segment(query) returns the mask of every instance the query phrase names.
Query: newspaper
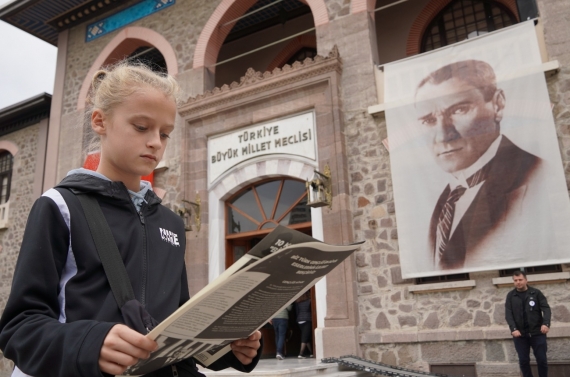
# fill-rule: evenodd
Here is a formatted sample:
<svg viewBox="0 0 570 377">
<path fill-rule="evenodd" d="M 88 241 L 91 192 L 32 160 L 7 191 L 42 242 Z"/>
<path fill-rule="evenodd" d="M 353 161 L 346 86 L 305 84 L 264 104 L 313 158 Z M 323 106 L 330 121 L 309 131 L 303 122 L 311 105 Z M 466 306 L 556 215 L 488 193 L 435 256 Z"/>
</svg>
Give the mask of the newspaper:
<svg viewBox="0 0 570 377">
<path fill-rule="evenodd" d="M 123 375 L 134 376 L 142 375 L 188 358 L 193 357 L 206 367 L 230 351 L 230 343 L 241 338 L 246 338 L 260 328 L 282 309 L 292 303 L 324 276 L 331 271 L 358 248 L 360 244 L 345 246 L 333 246 L 320 242 L 305 234 L 282 226 L 278 226 L 245 255 L 211 283 L 195 295 L 170 316 L 154 328 L 147 336 L 159 344 L 158 350 L 152 353 L 149 359 L 140 361 L 126 370 Z"/>
</svg>

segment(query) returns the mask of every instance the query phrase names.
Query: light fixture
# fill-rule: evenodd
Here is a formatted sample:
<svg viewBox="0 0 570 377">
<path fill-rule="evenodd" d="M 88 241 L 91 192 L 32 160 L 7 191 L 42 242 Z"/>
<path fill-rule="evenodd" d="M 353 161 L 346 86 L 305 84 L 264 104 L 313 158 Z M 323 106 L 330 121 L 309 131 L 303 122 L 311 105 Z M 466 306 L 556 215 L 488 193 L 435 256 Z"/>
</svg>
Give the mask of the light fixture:
<svg viewBox="0 0 570 377">
<path fill-rule="evenodd" d="M 177 213 L 183 218 L 184 226 L 186 231 L 192 231 L 191 216 L 192 212 L 194 212 L 194 225 L 199 233 L 201 226 L 201 200 L 197 192 L 195 202 L 190 201 L 182 199 L 182 207 L 177 207 Z"/>
<path fill-rule="evenodd" d="M 314 169 L 314 175 L 311 181 L 306 180 L 307 198 L 307 206 L 314 208 L 328 206 L 330 210 L 332 207 L 332 191 L 331 172 L 327 163 L 324 169 L 324 174 Z"/>
</svg>

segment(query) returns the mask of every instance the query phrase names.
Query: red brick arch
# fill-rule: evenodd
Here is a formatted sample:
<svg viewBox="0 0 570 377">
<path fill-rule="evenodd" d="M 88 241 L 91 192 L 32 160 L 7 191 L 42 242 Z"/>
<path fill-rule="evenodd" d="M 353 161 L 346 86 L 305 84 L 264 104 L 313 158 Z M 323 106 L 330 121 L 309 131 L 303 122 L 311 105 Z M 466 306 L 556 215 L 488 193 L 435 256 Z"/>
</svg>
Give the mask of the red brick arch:
<svg viewBox="0 0 570 377">
<path fill-rule="evenodd" d="M 167 70 L 170 75 L 175 76 L 178 74 L 178 65 L 176 56 L 174 50 L 170 44 L 163 36 L 151 29 L 140 27 L 127 27 L 119 32 L 103 49 L 92 65 L 82 84 L 78 98 L 77 105 L 78 110 L 84 109 L 88 92 L 91 86 L 92 78 L 96 71 L 107 64 L 111 64 L 123 58 L 137 48 L 142 46 L 153 47 L 160 51 L 164 58 L 167 66 Z"/>
<path fill-rule="evenodd" d="M 428 26 L 435 17 L 449 4 L 454 0 L 432 0 L 422 11 L 413 24 L 410 30 L 408 37 L 406 51 L 407 56 L 415 55 L 419 53 L 420 51 L 422 37 Z M 518 19 L 518 14 L 516 4 L 516 0 L 493 0 L 508 8 Z"/>
<path fill-rule="evenodd" d="M 284 64 L 299 50 L 304 47 L 316 48 L 316 36 L 312 35 L 303 35 L 297 37 L 290 41 L 290 42 L 273 60 L 268 66 L 266 70 L 271 71 L 275 68 L 280 66 Z"/>
<path fill-rule="evenodd" d="M 223 43 L 229 32 L 235 23 L 222 27 L 220 26 L 243 15 L 249 8 L 255 4 L 257 0 L 222 0 L 209 19 L 203 29 L 198 40 L 194 54 L 193 68 L 209 67 L 211 71 L 215 71 L 214 66 L 217 60 L 218 54 Z M 305 3 L 310 6 L 313 16 L 315 27 L 329 23 L 329 18 L 325 2 L 324 0 L 301 0 Z"/>
</svg>

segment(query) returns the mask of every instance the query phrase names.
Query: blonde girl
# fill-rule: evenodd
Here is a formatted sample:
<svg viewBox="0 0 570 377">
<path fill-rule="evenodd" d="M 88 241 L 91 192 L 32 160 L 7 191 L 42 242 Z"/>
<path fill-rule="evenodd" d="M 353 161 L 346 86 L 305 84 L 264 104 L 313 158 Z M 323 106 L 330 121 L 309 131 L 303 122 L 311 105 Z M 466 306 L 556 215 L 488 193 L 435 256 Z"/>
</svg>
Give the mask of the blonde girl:
<svg viewBox="0 0 570 377">
<path fill-rule="evenodd" d="M 123 324 L 124 320 L 112 293 L 96 249 L 85 216 L 75 194 L 84 193 L 96 198 L 111 229 L 133 287 L 136 298 L 147 312 L 158 321 L 163 320 L 189 298 L 184 258 L 185 248 L 185 231 L 181 219 L 162 205 L 149 184 L 140 177 L 150 174 L 160 161 L 175 126 L 178 86 L 171 76 L 158 74 L 140 64 L 122 63 L 108 69 L 100 70 L 94 75 L 90 97 L 89 124 L 100 140 L 101 159 L 97 172 L 81 169 L 71 170 L 60 184 L 44 193 L 35 203 L 30 213 L 14 275 L 11 293 L 0 321 L 0 345 L 5 357 L 15 362 L 14 376 L 96 376 L 121 374 L 128 367 L 149 356 L 157 347 L 157 343 Z M 231 351 L 210 368 L 217 369 L 232 367 L 245 372 L 252 371 L 260 355 L 260 333 L 255 333 L 249 338 L 233 342 Z M 193 359 L 189 359 L 158 370 L 146 376 L 201 376 Z M 161 237 L 167 230 L 172 237 Z"/>
</svg>

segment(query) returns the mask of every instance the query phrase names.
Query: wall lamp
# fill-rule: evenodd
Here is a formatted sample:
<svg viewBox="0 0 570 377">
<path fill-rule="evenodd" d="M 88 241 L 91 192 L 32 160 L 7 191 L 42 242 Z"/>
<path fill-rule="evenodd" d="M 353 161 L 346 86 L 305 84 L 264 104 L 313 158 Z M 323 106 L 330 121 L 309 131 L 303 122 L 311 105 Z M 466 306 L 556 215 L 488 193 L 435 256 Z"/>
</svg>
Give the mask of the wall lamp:
<svg viewBox="0 0 570 377">
<path fill-rule="evenodd" d="M 194 214 L 194 225 L 199 233 L 201 226 L 201 200 L 197 192 L 195 202 L 190 201 L 182 199 L 182 207 L 179 207 L 177 210 L 178 215 L 182 217 L 184 223 L 185 231 L 192 231 L 191 217 L 192 211 Z"/>
<path fill-rule="evenodd" d="M 314 208 L 328 206 L 330 210 L 332 207 L 332 189 L 331 172 L 327 163 L 324 169 L 324 174 L 314 169 L 314 175 L 311 181 L 306 180 L 307 197 L 308 199 L 307 206 Z"/>
</svg>

